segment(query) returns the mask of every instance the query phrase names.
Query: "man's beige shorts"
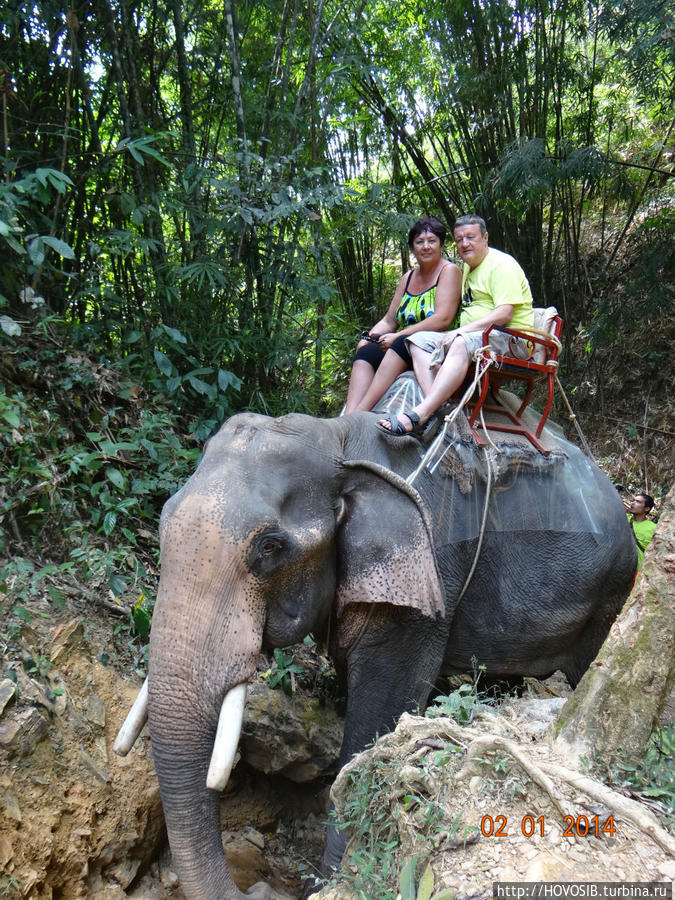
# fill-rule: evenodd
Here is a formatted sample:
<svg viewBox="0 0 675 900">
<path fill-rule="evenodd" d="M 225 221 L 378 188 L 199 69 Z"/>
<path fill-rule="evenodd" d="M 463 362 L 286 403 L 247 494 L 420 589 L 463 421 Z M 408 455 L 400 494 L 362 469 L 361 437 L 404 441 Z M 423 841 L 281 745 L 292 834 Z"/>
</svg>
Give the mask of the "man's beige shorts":
<svg viewBox="0 0 675 900">
<path fill-rule="evenodd" d="M 521 338 L 517 338 L 494 329 L 490 335 L 489 345 L 499 355 L 507 355 L 522 359 L 527 359 L 532 355 L 533 349 L 531 343 Z M 408 336 L 407 341 L 417 346 L 431 354 L 430 366 L 440 365 L 447 354 L 448 347 L 439 346 L 440 339 L 444 336 L 445 332 L 418 331 Z M 461 333 L 455 340 L 462 340 L 465 345 L 470 362 L 476 350 L 480 349 L 483 345 L 483 331 Z"/>
</svg>

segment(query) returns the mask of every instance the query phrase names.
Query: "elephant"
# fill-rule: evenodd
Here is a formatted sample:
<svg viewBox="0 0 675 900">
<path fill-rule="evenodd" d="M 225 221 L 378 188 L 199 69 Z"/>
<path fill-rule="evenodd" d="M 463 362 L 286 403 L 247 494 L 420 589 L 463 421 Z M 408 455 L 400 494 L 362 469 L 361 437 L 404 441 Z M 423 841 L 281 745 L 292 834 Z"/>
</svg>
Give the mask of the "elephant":
<svg viewBox="0 0 675 900">
<path fill-rule="evenodd" d="M 275 419 L 244 412 L 231 417 L 208 442 L 196 472 L 164 506 L 160 523 L 161 575 L 151 634 L 147 696 L 150 734 L 173 860 L 183 891 L 190 900 L 228 900 L 270 897 L 269 887 L 259 883 L 244 894 L 234 885 L 223 851 L 219 826 L 219 790 L 226 783 L 237 746 L 246 683 L 253 677 L 261 647 L 291 646 L 309 634 L 329 634 L 331 652 L 344 675 L 347 700 L 340 766 L 395 724 L 400 714 L 424 709 L 433 686 L 442 673 L 470 670 L 473 657 L 491 676 L 546 676 L 561 669 L 573 687 L 594 658 L 631 589 L 636 569 L 636 553 L 621 500 L 608 478 L 577 447 L 560 440 L 562 451 L 547 458 L 533 452 L 490 476 L 482 462 L 484 453 L 465 433 L 437 437 L 446 451 L 439 465 L 419 468 L 427 449 L 417 438 L 383 434 L 373 413 L 357 413 L 327 420 L 293 413 Z M 344 845 L 340 832 L 330 827 L 321 867 L 327 871 L 339 864 Z"/>
</svg>

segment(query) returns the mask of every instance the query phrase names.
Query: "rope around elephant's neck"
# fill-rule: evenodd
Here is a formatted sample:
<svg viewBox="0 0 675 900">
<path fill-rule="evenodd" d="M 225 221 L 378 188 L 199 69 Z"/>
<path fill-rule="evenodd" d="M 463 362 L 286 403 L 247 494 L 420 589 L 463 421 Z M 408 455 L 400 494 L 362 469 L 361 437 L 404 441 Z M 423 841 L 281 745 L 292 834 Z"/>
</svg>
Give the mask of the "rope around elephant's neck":
<svg viewBox="0 0 675 900">
<path fill-rule="evenodd" d="M 454 442 L 450 442 L 437 459 L 433 459 L 438 451 L 442 446 L 449 427 L 456 419 L 473 394 L 475 389 L 489 368 L 496 360 L 489 344 L 474 351 L 475 371 L 473 380 L 467 388 L 455 409 L 445 417 L 443 427 L 426 452 L 416 469 L 406 479 L 411 486 L 419 474 L 426 467 L 432 475 Z M 481 410 L 481 420 L 485 432 L 487 432 Z M 500 452 L 489 438 L 489 442 L 497 452 Z M 490 355 L 486 360 L 483 355 L 484 350 Z"/>
<path fill-rule="evenodd" d="M 432 475 L 454 442 L 451 441 L 438 458 L 434 459 L 437 449 L 442 446 L 449 426 L 453 423 L 470 398 L 491 365 L 496 361 L 490 344 L 475 350 L 474 359 L 476 364 L 474 378 L 462 397 L 458 405 L 445 419 L 443 428 L 425 454 L 418 467 L 408 476 L 407 481 L 411 485 L 425 466 Z M 493 477 L 493 462 L 489 447 L 484 446 L 487 465 L 487 476 L 484 509 L 475 552 L 471 568 L 456 601 L 455 610 L 463 597 L 474 574 L 482 546 L 485 530 Z M 501 452 L 488 436 L 488 442 L 497 453 Z M 487 431 L 481 408 L 481 420 L 484 432 L 487 437 Z M 485 358 L 484 351 L 489 355 Z"/>
<path fill-rule="evenodd" d="M 493 460 L 488 448 L 484 447 L 487 466 L 487 477 L 485 501 L 482 520 L 477 543 L 476 550 L 471 568 L 458 597 L 455 607 L 456 610 L 466 591 L 475 571 L 480 553 L 485 532 L 489 502 L 491 492 L 493 472 Z"/>
<path fill-rule="evenodd" d="M 495 361 L 491 348 L 487 345 L 475 351 L 474 358 L 476 363 L 474 379 L 465 392 L 456 408 L 445 419 L 443 428 L 425 454 L 419 465 L 407 479 L 408 484 L 412 484 L 422 470 L 426 466 L 432 475 L 454 442 L 452 440 L 438 458 L 434 460 L 437 449 L 442 446 L 448 428 L 455 420 L 462 409 L 466 404 L 488 369 Z M 485 531 L 493 478 L 493 458 L 487 445 L 484 448 L 487 467 L 487 476 L 483 514 L 473 561 L 469 572 L 455 604 L 455 611 L 461 601 L 470 583 L 476 568 L 481 550 Z M 484 432 L 487 437 L 487 430 L 481 408 L 481 420 Z M 488 436 L 488 442 L 497 453 L 501 452 Z M 489 355 L 487 360 L 483 354 L 485 350 Z"/>
</svg>

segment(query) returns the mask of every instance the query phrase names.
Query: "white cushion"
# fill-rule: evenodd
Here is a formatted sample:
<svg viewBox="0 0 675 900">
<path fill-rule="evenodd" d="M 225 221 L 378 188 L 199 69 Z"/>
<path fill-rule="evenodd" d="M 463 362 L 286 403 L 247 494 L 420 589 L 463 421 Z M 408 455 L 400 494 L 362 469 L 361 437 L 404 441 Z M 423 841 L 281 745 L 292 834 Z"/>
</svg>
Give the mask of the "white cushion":
<svg viewBox="0 0 675 900">
<path fill-rule="evenodd" d="M 538 331 L 554 336 L 554 326 L 555 318 L 559 315 L 555 306 L 550 306 L 545 308 L 539 308 L 535 307 L 533 310 L 534 316 L 534 328 Z M 541 345 L 535 345 L 536 349 L 532 359 L 533 362 L 540 364 L 545 364 L 548 354 L 548 348 Z"/>
</svg>

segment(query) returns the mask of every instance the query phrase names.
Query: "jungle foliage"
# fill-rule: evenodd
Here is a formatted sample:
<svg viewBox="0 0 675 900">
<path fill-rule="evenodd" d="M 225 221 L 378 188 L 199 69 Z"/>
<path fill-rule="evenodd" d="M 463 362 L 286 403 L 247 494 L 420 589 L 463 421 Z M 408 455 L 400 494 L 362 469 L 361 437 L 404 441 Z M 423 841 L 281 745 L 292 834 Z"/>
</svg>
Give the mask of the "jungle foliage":
<svg viewBox="0 0 675 900">
<path fill-rule="evenodd" d="M 70 564 L 87 528 L 98 543 L 97 565 L 116 594 L 115 571 L 134 572 L 134 541 L 193 463 L 203 441 L 233 411 L 337 413 L 341 405 L 355 336 L 380 315 L 407 260 L 405 231 L 421 212 L 451 221 L 470 209 L 486 216 L 493 244 L 517 255 L 529 276 L 539 304 L 556 303 L 566 321 L 563 379 L 580 402 L 597 392 L 601 406 L 624 389 L 601 391 L 609 350 L 634 348 L 634 331 L 643 333 L 632 376 L 658 396 L 668 383 L 675 210 L 672 173 L 673 19 L 667 0 L 543 0 L 495 4 L 480 0 L 433 0 L 422 10 L 413 3 L 364 0 L 346 7 L 331 0 L 247 0 L 182 4 L 174 0 L 73 0 L 67 9 L 51 0 L 6 0 L 0 25 L 0 172 L 0 343 L 2 347 L 0 530 L 18 556 L 43 547 L 48 536 L 59 535 L 58 565 Z"/>
</svg>

